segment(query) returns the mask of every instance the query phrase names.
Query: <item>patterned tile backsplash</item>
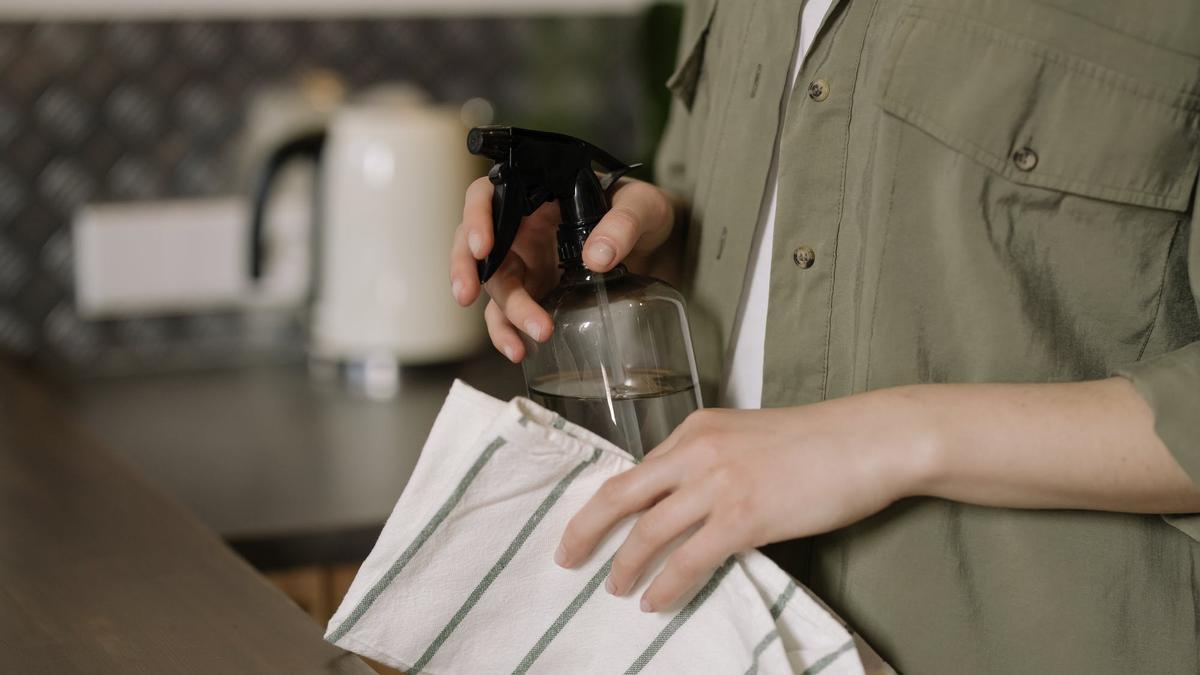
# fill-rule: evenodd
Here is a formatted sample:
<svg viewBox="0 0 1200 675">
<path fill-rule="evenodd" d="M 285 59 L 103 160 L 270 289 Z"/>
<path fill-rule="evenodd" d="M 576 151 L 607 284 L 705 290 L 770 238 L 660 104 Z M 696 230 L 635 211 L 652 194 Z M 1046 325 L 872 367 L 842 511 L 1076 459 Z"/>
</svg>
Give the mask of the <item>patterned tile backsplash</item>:
<svg viewBox="0 0 1200 675">
<path fill-rule="evenodd" d="M 493 102 L 498 120 L 581 133 L 611 148 L 618 156 L 645 157 L 649 132 L 641 115 L 644 95 L 635 17 L 608 17 L 451 19 L 67 23 L 0 24 L 0 350 L 84 373 L 123 372 L 201 363 L 231 363 L 258 348 L 273 357 L 298 355 L 304 334 L 297 316 L 264 318 L 236 313 L 97 321 L 84 321 L 73 311 L 70 221 L 77 208 L 86 203 L 220 195 L 236 192 L 233 147 L 251 97 L 265 86 L 288 83 L 317 68 L 336 71 L 352 91 L 380 81 L 412 81 L 442 102 L 459 102 L 478 96 Z"/>
</svg>

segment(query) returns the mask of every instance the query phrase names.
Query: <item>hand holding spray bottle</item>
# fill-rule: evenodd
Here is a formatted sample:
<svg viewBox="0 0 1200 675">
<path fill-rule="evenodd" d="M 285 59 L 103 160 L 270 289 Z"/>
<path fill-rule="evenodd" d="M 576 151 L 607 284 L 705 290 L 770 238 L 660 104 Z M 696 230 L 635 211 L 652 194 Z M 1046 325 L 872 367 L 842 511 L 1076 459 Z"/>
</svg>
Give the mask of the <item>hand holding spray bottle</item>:
<svg viewBox="0 0 1200 675">
<path fill-rule="evenodd" d="M 688 414 L 702 405 L 698 378 L 683 298 L 674 288 L 660 280 L 631 274 L 622 264 L 605 273 L 589 271 L 582 263 L 582 252 L 587 236 L 610 208 L 608 189 L 632 168 L 596 146 L 567 135 L 501 126 L 472 128 L 468 136 L 468 151 L 494 161 L 488 177 L 493 186 L 492 213 L 494 244 L 490 253 L 477 264 L 481 284 L 493 275 L 507 256 L 522 220 L 545 202 L 558 200 L 562 221 L 557 231 L 558 253 L 562 275 L 557 286 L 540 302 L 554 323 L 550 338 L 542 344 L 526 338 L 527 355 L 522 364 L 529 395 L 536 402 L 614 442 L 639 459 L 661 442 Z M 598 176 L 593 164 L 605 172 Z"/>
</svg>

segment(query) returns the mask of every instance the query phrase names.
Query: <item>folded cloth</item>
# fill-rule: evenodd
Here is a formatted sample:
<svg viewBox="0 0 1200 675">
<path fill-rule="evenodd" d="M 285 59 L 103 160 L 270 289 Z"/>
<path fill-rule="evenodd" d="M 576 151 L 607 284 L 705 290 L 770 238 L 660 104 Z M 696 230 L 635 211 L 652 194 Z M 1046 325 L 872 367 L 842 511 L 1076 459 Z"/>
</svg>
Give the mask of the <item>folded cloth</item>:
<svg viewBox="0 0 1200 675">
<path fill-rule="evenodd" d="M 750 673 L 859 674 L 879 667 L 877 658 L 813 597 L 756 550 L 730 557 L 700 589 L 674 607 L 654 613 L 640 612 L 639 596 L 654 574 L 645 575 L 633 592 L 617 598 L 601 590 L 614 554 L 636 518 L 628 518 L 610 534 L 583 567 L 566 571 L 551 560 L 566 523 L 605 480 L 635 465 L 633 458 L 607 441 L 520 397 L 506 404 L 456 381 L 428 437 L 414 472 L 374 548 L 327 628 L 327 641 L 410 673 Z"/>
</svg>

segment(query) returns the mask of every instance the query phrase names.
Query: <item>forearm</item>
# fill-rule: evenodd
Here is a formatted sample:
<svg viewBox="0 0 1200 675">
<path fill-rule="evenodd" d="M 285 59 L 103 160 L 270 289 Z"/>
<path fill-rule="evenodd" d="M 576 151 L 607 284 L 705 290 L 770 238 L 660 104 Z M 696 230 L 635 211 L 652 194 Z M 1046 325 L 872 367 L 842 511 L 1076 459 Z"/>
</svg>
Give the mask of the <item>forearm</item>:
<svg viewBox="0 0 1200 675">
<path fill-rule="evenodd" d="M 914 477 L 909 492 L 975 504 L 1019 508 L 1070 508 L 1146 513 L 1200 513 L 1200 492 L 1155 433 L 1152 413 L 1127 379 L 1114 378 L 1083 383 L 978 385 L 918 385 L 877 393 L 893 397 L 897 410 L 917 421 L 911 424 L 921 451 L 912 454 L 920 469 L 903 474 Z"/>
<path fill-rule="evenodd" d="M 609 480 L 570 522 L 555 558 L 564 567 L 580 564 L 615 525 L 632 514 L 643 512 L 612 562 L 608 588 L 617 595 L 629 592 L 642 572 L 671 542 L 682 540 L 641 599 L 647 611 L 670 606 L 732 553 L 768 543 L 813 536 L 857 523 L 904 497 L 929 496 L 982 505 L 1018 508 L 1067 508 L 1149 513 L 1200 513 L 1200 492 L 1154 433 L 1151 412 L 1128 380 L 1116 379 L 1091 383 L 1023 385 L 920 385 L 885 389 L 810 405 L 749 411 L 709 409 L 693 414 L 638 465 Z"/>
</svg>

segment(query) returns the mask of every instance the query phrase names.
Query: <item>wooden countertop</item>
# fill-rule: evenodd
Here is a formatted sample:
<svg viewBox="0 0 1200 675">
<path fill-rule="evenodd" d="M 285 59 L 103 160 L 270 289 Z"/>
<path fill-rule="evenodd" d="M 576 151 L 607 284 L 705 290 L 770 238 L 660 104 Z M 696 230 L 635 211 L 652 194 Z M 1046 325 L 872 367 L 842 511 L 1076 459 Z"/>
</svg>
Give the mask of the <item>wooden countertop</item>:
<svg viewBox="0 0 1200 675">
<path fill-rule="evenodd" d="M 323 641 L 320 628 L 182 508 L 89 438 L 69 417 L 63 416 L 35 380 L 0 362 L 0 673 L 36 673 L 209 674 L 327 673 L 369 675 L 373 672 L 359 659 Z"/>
</svg>

